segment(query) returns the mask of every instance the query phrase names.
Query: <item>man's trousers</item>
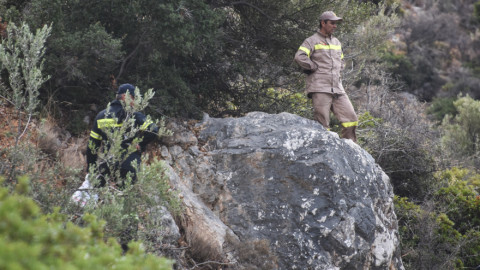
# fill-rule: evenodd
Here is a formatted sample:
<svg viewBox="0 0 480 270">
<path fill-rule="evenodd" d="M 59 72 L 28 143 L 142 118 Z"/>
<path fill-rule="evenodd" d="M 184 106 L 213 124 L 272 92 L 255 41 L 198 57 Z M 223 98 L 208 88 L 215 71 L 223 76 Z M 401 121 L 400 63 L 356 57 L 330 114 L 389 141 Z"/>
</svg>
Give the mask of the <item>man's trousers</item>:
<svg viewBox="0 0 480 270">
<path fill-rule="evenodd" d="M 311 93 L 313 104 L 314 112 L 314 116 L 317 121 L 322 124 L 325 128 L 329 130 L 330 118 L 330 111 L 332 111 L 337 119 L 341 122 L 342 128 L 342 138 L 350 139 L 356 142 L 356 135 L 355 130 L 358 125 L 358 118 L 350 101 L 347 95 L 345 94 L 317 93 Z"/>
</svg>

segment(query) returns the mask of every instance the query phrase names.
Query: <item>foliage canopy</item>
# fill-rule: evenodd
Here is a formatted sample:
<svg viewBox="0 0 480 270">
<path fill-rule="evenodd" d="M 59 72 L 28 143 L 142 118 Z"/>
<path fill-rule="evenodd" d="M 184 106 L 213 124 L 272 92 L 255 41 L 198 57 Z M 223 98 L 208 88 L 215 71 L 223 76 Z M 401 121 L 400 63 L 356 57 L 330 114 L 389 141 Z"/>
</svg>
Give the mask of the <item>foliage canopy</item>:
<svg viewBox="0 0 480 270">
<path fill-rule="evenodd" d="M 276 1 L 266 0 L 249 2 L 214 0 L 157 1 L 151 0 L 75 1 L 25 0 L 21 1 L 7 1 L 0 5 L 0 12 L 5 15 L 3 19 L 9 22 L 25 21 L 34 29 L 46 24 L 52 25 L 52 33 L 47 45 L 45 71 L 53 77 L 42 89 L 53 105 L 47 109 L 54 112 L 66 107 L 70 110 L 85 110 L 86 104 L 104 104 L 110 100 L 118 83 L 131 82 L 143 89 L 154 88 L 157 94 L 151 102 L 153 113 L 190 117 L 199 115 L 202 110 L 212 115 L 239 115 L 252 110 L 261 110 L 269 112 L 290 111 L 300 111 L 290 105 L 299 100 L 293 97 L 303 86 L 303 77 L 293 62 L 293 55 L 303 40 L 315 31 L 318 25 L 318 14 L 326 10 L 334 10 L 345 19 L 337 34 L 343 42 L 347 58 L 353 67 L 346 78 L 354 78 L 363 65 L 365 56 L 371 54 L 385 39 L 385 34 L 393 28 L 388 16 L 378 15 L 384 11 L 368 1 L 354 1 L 342 0 Z M 270 88 L 280 91 L 281 95 L 272 95 Z M 365 22 L 367 30 L 358 32 L 360 28 Z M 69 117 L 68 111 L 62 110 L 65 118 Z"/>
</svg>

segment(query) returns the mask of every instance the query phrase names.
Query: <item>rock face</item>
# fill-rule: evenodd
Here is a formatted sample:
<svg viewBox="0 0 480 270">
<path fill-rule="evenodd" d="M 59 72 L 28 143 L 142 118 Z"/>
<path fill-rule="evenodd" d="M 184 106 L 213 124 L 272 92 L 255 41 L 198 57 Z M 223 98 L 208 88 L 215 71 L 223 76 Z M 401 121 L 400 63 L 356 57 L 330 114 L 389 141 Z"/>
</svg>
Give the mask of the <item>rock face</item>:
<svg viewBox="0 0 480 270">
<path fill-rule="evenodd" d="M 206 232 L 204 241 L 208 241 L 218 255 L 233 263 L 240 263 L 230 251 L 227 237 L 231 236 L 241 242 L 256 240 L 267 240 L 276 258 L 276 269 L 404 269 L 400 256 L 396 216 L 394 212 L 392 187 L 387 177 L 369 154 L 352 141 L 340 139 L 335 133 L 329 132 L 316 122 L 286 113 L 274 115 L 257 112 L 253 112 L 242 118 L 217 119 L 208 117 L 196 125 L 197 135 L 179 126 L 174 126 L 172 131 L 185 136 L 168 141 L 161 153 L 171 166 L 172 184 L 182 193 L 187 206 L 186 221 L 182 226 L 198 239 L 203 234 L 195 233 L 195 229 Z"/>
</svg>

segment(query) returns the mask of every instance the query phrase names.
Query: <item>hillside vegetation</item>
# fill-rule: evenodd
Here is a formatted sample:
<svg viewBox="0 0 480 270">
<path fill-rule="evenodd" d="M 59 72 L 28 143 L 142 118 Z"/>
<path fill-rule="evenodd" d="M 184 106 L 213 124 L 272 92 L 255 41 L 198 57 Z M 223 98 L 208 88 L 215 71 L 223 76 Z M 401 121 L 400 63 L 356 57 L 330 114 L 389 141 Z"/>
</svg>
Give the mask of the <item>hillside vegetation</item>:
<svg viewBox="0 0 480 270">
<path fill-rule="evenodd" d="M 390 177 L 396 194 L 396 211 L 399 219 L 404 263 L 407 269 L 471 269 L 480 264 L 480 193 L 480 147 L 480 18 L 480 0 L 388 0 L 358 1 L 338 0 L 276 1 L 170 0 L 96 1 L 0 0 L 0 34 L 2 38 L 0 49 L 2 120 L 0 173 L 5 179 L 2 183 L 0 208 L 8 201 L 26 201 L 34 215 L 22 214 L 23 205 L 12 209 L 18 219 L 33 220 L 32 226 L 22 231 L 0 230 L 2 236 L 9 245 L 17 241 L 10 235 L 19 235 L 19 247 L 35 226 L 59 228 L 60 224 L 86 235 L 97 218 L 78 219 L 79 210 L 68 203 L 73 190 L 79 186 L 85 174 L 84 150 L 93 116 L 112 99 L 119 84 L 128 82 L 155 92 L 144 111 L 154 117 L 197 119 L 204 111 L 215 117 L 240 116 L 251 111 L 277 113 L 285 111 L 311 118 L 311 103 L 303 94 L 304 76 L 292 60 L 302 40 L 317 29 L 317 15 L 326 10 L 333 10 L 345 19 L 336 34 L 342 42 L 347 65 L 344 75 L 344 84 L 360 117 L 359 144 L 371 154 Z M 87 245 L 108 239 L 142 240 L 148 252 L 162 255 L 141 231 L 125 239 L 124 232 L 140 223 L 148 231 L 149 220 L 145 210 L 154 203 L 146 197 L 127 196 L 138 192 L 133 185 L 125 197 L 109 190 L 101 191 L 110 200 L 107 208 L 81 210 L 106 221 L 105 227 L 95 225 L 96 236 L 82 240 L 82 251 L 72 250 L 72 254 L 96 248 Z M 138 182 L 159 193 L 168 208 L 177 213 L 182 211 L 175 195 L 171 193 L 164 178 L 159 182 L 152 181 L 152 173 L 163 175 L 162 162 L 154 159 L 146 163 L 145 173 Z M 126 261 L 138 259 L 129 256 L 146 256 L 145 264 L 152 262 L 170 265 L 168 260 L 153 258 L 132 247 L 132 255 L 125 255 Z M 120 256 L 116 244 L 108 241 L 98 248 L 105 250 L 105 256 Z M 21 254 L 0 251 L 0 261 L 14 262 Z M 29 251 L 38 253 L 47 242 L 40 241 Z M 49 256 L 42 264 L 62 264 Z M 28 185 L 21 179 L 25 174 L 30 180 Z M 66 256 L 65 261 L 73 261 L 72 257 Z M 143 215 L 131 215 L 139 210 Z"/>
</svg>

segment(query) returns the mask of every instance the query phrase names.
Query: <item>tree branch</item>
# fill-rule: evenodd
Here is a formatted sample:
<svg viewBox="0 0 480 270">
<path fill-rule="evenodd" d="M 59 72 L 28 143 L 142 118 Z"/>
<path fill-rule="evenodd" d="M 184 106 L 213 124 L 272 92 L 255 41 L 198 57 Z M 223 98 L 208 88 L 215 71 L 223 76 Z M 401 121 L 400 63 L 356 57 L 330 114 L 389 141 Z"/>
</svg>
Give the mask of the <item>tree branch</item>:
<svg viewBox="0 0 480 270">
<path fill-rule="evenodd" d="M 20 136 L 19 135 L 18 140 L 20 140 L 24 135 L 27 129 L 29 124 L 31 121 L 32 114 L 29 114 L 29 117 L 24 129 Z"/>
<path fill-rule="evenodd" d="M 126 64 L 128 60 L 134 56 L 138 50 L 141 44 L 141 41 L 139 41 L 134 50 L 123 60 L 118 74 L 116 78 L 118 80 L 121 76 L 124 70 Z"/>
<path fill-rule="evenodd" d="M 267 14 L 260 8 L 250 3 L 243 1 L 238 1 L 230 3 L 230 5 L 245 5 L 250 7 L 256 10 L 263 15 L 269 19 L 273 21 L 275 20 L 275 19 Z"/>
<path fill-rule="evenodd" d="M 15 104 L 7 98 L 1 95 L 0 96 L 0 97 L 4 99 L 10 103 L 11 105 L 15 106 Z"/>
</svg>

